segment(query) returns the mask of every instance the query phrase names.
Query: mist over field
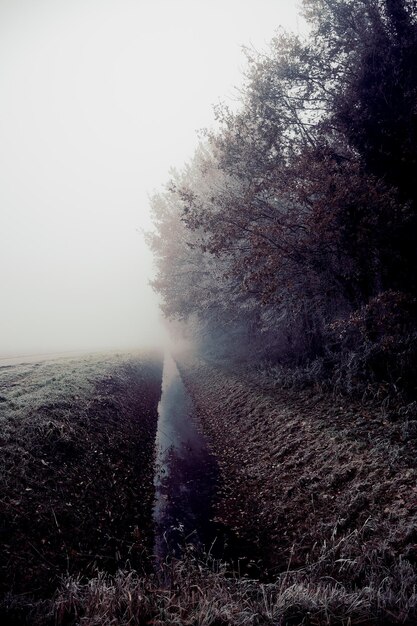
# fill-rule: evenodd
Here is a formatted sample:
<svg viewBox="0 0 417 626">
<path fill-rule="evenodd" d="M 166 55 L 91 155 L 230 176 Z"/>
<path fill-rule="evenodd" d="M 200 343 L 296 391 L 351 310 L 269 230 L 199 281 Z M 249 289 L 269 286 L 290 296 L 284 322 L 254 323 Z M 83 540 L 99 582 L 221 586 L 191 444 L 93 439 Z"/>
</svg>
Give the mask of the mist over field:
<svg viewBox="0 0 417 626">
<path fill-rule="evenodd" d="M 241 45 L 264 46 L 279 23 L 296 28 L 295 7 L 289 9 L 282 1 L 263 0 L 253 21 L 253 3 L 234 0 L 228 2 L 96 0 L 91 2 L 54 0 L 29 1 L 0 0 L 0 273 L 1 295 L 0 320 L 0 355 L 32 352 L 131 347 L 160 344 L 164 336 L 157 297 L 148 284 L 153 275 L 153 262 L 141 231 L 151 228 L 148 196 L 167 180 L 171 166 L 182 166 L 198 143 L 197 130 L 212 124 L 213 106 L 221 97 L 233 106 L 244 65 Z"/>
</svg>

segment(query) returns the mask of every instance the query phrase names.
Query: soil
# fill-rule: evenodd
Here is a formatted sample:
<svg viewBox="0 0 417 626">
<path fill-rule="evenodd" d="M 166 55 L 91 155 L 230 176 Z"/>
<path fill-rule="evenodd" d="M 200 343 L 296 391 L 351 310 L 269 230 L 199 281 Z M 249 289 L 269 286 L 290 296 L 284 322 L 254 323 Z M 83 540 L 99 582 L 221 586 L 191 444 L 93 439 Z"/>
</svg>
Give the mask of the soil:
<svg viewBox="0 0 417 626">
<path fill-rule="evenodd" d="M 223 488 L 217 507 L 218 519 L 232 528 L 250 544 L 253 552 L 269 574 L 301 567 L 316 557 L 326 541 L 351 534 L 360 537 L 356 554 L 352 555 L 356 564 L 373 554 L 389 567 L 393 559 L 404 558 L 415 566 L 417 561 L 417 431 L 410 420 L 406 422 L 392 413 L 388 417 L 380 407 L 318 394 L 314 390 L 292 391 L 268 391 L 230 371 L 199 361 L 178 357 L 182 378 L 192 397 L 221 469 Z M 356 585 L 355 576 L 349 571 L 349 584 Z"/>
<path fill-rule="evenodd" d="M 98 569 L 113 573 L 127 563 L 139 570 L 146 567 L 148 550 L 152 547 L 152 522 L 154 445 L 157 421 L 157 406 L 161 391 L 162 360 L 160 355 L 124 356 L 72 361 L 58 361 L 54 364 L 34 364 L 14 368 L 0 369 L 0 392 L 4 401 L 0 406 L 0 415 L 3 427 L 0 442 L 2 456 L 0 514 L 0 529 L 2 545 L 0 567 L 0 589 L 3 594 L 25 594 L 35 598 L 46 598 L 54 592 L 62 575 L 90 576 Z"/>
</svg>

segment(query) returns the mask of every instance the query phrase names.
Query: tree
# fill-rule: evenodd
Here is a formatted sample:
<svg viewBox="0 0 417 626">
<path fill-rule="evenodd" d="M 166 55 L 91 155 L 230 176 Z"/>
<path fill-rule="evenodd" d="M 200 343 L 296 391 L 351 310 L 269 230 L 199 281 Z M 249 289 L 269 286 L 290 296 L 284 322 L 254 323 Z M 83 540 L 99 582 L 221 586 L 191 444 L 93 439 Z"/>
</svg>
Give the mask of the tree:
<svg viewBox="0 0 417 626">
<path fill-rule="evenodd" d="M 352 319 L 371 302 L 403 302 L 401 292 L 417 293 L 417 280 L 414 238 L 417 233 L 415 185 L 417 65 L 416 7 L 410 0 L 304 0 L 304 8 L 312 29 L 307 40 L 284 34 L 275 36 L 266 54 L 248 53 L 249 66 L 239 112 L 233 113 L 226 107 L 217 107 L 218 130 L 211 132 L 188 166 L 174 177 L 166 193 L 154 199 L 157 233 L 151 241 L 158 258 L 160 272 L 154 286 L 163 294 L 167 314 L 184 318 L 192 314 L 209 336 L 233 334 L 237 341 L 246 339 L 262 353 L 265 347 L 278 358 L 296 361 L 322 355 L 329 351 L 329 329 L 336 319 Z M 399 295 L 379 298 L 383 292 Z"/>
</svg>

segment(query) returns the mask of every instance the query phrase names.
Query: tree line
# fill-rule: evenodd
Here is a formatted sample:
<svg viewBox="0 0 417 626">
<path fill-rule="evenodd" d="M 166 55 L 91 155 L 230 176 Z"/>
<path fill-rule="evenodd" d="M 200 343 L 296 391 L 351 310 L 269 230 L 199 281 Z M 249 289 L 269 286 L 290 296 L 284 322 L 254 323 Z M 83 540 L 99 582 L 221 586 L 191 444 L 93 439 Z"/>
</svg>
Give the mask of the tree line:
<svg viewBox="0 0 417 626">
<path fill-rule="evenodd" d="M 248 67 L 238 112 L 223 105 L 216 108 L 217 130 L 208 131 L 189 164 L 174 174 L 164 190 L 152 198 L 155 232 L 148 235 L 157 263 L 158 273 L 153 286 L 162 295 L 163 309 L 168 318 L 179 320 L 206 353 L 229 359 L 267 360 L 291 366 L 309 367 L 314 362 L 320 375 L 350 390 L 378 381 L 414 392 L 412 370 L 417 364 L 416 302 L 417 288 L 417 8 L 416 0 L 303 0 L 303 10 L 310 29 L 307 38 L 281 32 L 274 37 L 265 53 L 246 50 Z"/>
</svg>

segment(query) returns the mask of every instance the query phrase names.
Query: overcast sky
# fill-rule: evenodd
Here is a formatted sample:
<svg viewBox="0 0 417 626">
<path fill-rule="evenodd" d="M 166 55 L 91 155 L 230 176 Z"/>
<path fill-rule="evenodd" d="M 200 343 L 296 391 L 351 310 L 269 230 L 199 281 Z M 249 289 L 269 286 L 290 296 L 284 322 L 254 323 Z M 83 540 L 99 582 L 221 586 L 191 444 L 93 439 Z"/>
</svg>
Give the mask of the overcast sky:
<svg viewBox="0 0 417 626">
<path fill-rule="evenodd" d="M 150 227 L 148 196 L 168 180 L 170 166 L 180 167 L 191 156 L 198 141 L 196 131 L 213 123 L 213 103 L 235 99 L 234 87 L 241 85 L 245 63 L 241 45 L 264 48 L 278 26 L 297 30 L 297 3 L 286 0 L 0 0 L 0 355 L 27 352 L 132 347 L 159 342 L 162 335 L 157 299 L 148 285 L 153 270 L 151 256 L 139 231 Z"/>
</svg>

